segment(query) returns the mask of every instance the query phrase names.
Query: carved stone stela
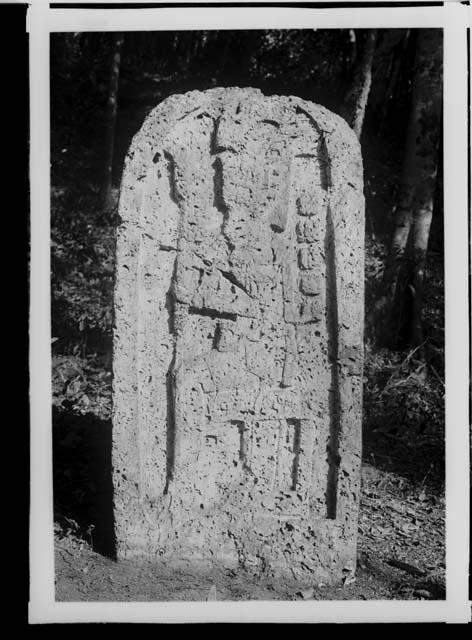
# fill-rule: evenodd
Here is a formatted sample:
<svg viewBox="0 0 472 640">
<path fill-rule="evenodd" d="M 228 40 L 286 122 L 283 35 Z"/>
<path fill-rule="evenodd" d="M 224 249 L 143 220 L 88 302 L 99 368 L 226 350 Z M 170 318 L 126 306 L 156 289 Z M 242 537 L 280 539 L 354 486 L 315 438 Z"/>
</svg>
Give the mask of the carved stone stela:
<svg viewBox="0 0 472 640">
<path fill-rule="evenodd" d="M 115 531 L 118 557 L 155 556 L 196 561 L 219 561 L 225 565 L 312 579 L 336 580 L 355 562 L 357 515 L 359 497 L 362 390 L 364 207 L 360 147 L 353 133 L 342 119 L 317 105 L 292 97 L 265 97 L 259 90 L 230 88 L 170 96 L 151 113 L 133 141 L 126 162 L 120 199 L 115 298 L 113 459 Z"/>
</svg>

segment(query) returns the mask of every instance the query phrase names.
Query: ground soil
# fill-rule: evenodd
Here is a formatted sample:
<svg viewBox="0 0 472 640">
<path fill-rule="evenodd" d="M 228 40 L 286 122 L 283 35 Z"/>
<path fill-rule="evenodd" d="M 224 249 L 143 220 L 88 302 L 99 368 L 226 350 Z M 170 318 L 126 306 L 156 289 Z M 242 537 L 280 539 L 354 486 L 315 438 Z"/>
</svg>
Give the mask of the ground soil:
<svg viewBox="0 0 472 640">
<path fill-rule="evenodd" d="M 332 586 L 314 583 L 310 588 L 301 588 L 294 582 L 227 570 L 214 566 L 203 572 L 184 564 L 177 565 L 163 562 L 116 561 L 93 550 L 93 529 L 86 533 L 56 523 L 55 551 L 56 597 L 57 601 L 195 601 L 218 600 L 342 600 L 445 599 L 444 528 L 444 500 L 420 484 L 415 486 L 403 477 L 368 464 L 363 465 L 363 492 L 359 525 L 358 562 L 355 576 L 350 576 L 343 584 Z"/>
</svg>

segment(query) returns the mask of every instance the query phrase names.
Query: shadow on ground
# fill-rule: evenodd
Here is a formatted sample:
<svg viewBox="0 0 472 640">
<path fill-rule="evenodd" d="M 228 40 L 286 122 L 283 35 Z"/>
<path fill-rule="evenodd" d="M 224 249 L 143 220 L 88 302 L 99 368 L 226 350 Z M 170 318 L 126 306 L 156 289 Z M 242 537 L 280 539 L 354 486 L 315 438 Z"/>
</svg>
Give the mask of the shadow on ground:
<svg viewBox="0 0 472 640">
<path fill-rule="evenodd" d="M 53 468 L 54 514 L 55 520 L 63 529 L 85 539 L 95 551 L 111 558 L 115 557 L 111 452 L 112 433 L 111 420 L 103 420 L 91 413 L 81 415 L 66 409 L 53 407 Z"/>
<path fill-rule="evenodd" d="M 404 389 L 398 388 L 376 395 L 375 390 L 379 385 L 375 379 L 368 380 L 365 386 L 362 434 L 363 443 L 362 450 L 363 463 L 371 465 L 379 470 L 396 475 L 415 487 L 428 488 L 438 496 L 445 488 L 445 442 L 443 390 L 433 386 L 429 377 L 423 383 L 419 380 L 414 383 L 404 384 Z M 403 374 L 406 383 L 408 383 L 407 374 Z"/>
<path fill-rule="evenodd" d="M 445 441 L 441 435 L 418 434 L 406 433 L 399 430 L 394 433 L 377 430 L 365 425 L 363 429 L 363 463 L 371 465 L 379 469 L 402 477 L 413 485 L 427 487 L 436 492 L 444 489 L 445 467 Z"/>
</svg>

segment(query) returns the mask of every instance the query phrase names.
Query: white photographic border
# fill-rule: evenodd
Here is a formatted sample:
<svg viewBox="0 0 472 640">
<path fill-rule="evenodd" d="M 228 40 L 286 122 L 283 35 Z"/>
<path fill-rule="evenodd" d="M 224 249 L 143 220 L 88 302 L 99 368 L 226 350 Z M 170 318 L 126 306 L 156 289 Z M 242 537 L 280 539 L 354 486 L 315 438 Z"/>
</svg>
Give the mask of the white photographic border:
<svg viewBox="0 0 472 640">
<path fill-rule="evenodd" d="M 31 231 L 30 328 L 31 498 L 30 510 L 30 623 L 71 622 L 412 622 L 468 622 L 471 614 L 468 599 L 469 533 L 469 426 L 468 422 L 469 338 L 468 315 L 468 202 L 467 51 L 466 29 L 470 26 L 470 7 L 454 2 L 432 7 L 313 9 L 291 7 L 187 8 L 118 9 L 53 9 L 44 0 L 33 0 L 28 11 L 27 28 L 30 38 L 30 142 Z M 444 143 L 446 370 L 446 599 L 442 601 L 328 601 L 287 602 L 279 601 L 211 602 L 56 602 L 54 594 L 54 556 L 52 478 L 50 267 L 50 84 L 49 37 L 51 32 L 228 29 L 363 28 L 444 28 Z"/>
</svg>

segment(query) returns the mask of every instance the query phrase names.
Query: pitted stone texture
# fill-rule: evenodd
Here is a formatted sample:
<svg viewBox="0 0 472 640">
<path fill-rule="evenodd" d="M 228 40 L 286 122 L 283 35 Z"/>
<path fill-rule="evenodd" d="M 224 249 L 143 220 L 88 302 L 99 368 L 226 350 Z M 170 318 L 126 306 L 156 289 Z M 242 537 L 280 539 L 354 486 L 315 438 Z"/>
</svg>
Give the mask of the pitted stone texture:
<svg viewBox="0 0 472 640">
<path fill-rule="evenodd" d="M 357 515 L 359 498 L 363 337 L 363 266 L 364 206 L 360 149 L 356 137 L 344 121 L 320 106 L 292 97 L 265 97 L 258 90 L 233 88 L 171 96 L 149 115 L 131 146 L 126 162 L 120 201 L 115 300 L 113 457 L 117 556 L 158 555 L 204 561 L 217 560 L 229 566 L 298 577 L 302 581 L 337 581 L 355 562 Z"/>
</svg>

